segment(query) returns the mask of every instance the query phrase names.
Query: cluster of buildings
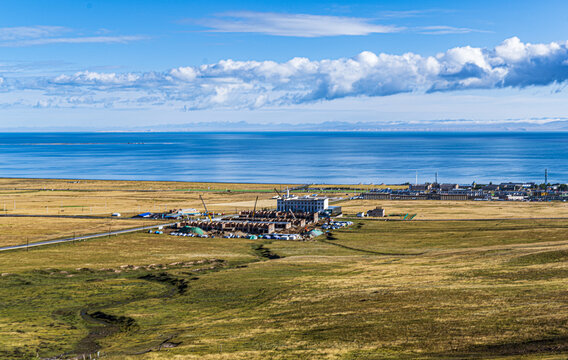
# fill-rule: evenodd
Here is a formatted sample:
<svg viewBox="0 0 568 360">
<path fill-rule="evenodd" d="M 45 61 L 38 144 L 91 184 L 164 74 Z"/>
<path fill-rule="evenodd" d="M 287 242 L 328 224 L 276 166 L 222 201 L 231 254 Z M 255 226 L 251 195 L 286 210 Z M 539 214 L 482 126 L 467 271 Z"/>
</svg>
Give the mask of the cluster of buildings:
<svg viewBox="0 0 568 360">
<path fill-rule="evenodd" d="M 315 195 L 299 197 L 288 193 L 277 198 L 277 210 L 242 211 L 234 215 L 223 216 L 209 220 L 201 219 L 191 219 L 187 218 L 179 222 L 174 226 L 176 230 L 198 229 L 220 235 L 251 236 L 279 236 L 285 231 L 290 239 L 292 235 L 300 233 L 309 234 L 309 230 L 316 226 L 321 217 L 334 216 L 341 213 L 341 207 L 330 206 L 328 198 Z M 171 211 L 165 216 L 169 217 L 179 215 L 183 217 L 190 214 L 194 214 L 193 209 Z"/>
<path fill-rule="evenodd" d="M 568 200 L 568 186 L 565 184 L 559 184 L 542 186 L 532 182 L 525 182 L 519 183 L 509 182 L 498 184 L 488 184 L 484 185 L 473 183 L 472 185 L 446 184 L 430 183 L 410 185 L 408 189 L 399 190 L 385 189 L 378 189 L 365 192 L 360 195 L 361 199 L 384 200 L 466 200 L 489 201 L 564 201 Z"/>
<path fill-rule="evenodd" d="M 208 231 L 213 231 L 225 233 L 231 233 L 240 232 L 250 234 L 271 234 L 276 232 L 289 231 L 299 231 L 306 230 L 307 226 L 318 222 L 319 218 L 318 212 L 313 212 L 271 211 L 241 211 L 235 216 L 210 220 L 189 220 L 177 223 L 176 228 L 199 228 Z"/>
</svg>

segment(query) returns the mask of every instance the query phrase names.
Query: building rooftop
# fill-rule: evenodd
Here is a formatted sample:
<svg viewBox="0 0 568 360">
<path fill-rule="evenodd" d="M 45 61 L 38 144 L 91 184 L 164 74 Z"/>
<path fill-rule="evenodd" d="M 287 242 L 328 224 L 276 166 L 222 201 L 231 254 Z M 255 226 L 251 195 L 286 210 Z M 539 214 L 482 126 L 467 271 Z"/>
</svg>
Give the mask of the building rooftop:
<svg viewBox="0 0 568 360">
<path fill-rule="evenodd" d="M 322 196 L 314 197 L 310 196 L 307 196 L 303 197 L 288 197 L 290 198 L 285 197 L 281 199 L 277 199 L 280 200 L 286 200 L 284 201 L 291 200 L 299 200 L 303 201 L 314 200 L 322 200 L 329 199 L 326 197 L 320 197 Z"/>
</svg>

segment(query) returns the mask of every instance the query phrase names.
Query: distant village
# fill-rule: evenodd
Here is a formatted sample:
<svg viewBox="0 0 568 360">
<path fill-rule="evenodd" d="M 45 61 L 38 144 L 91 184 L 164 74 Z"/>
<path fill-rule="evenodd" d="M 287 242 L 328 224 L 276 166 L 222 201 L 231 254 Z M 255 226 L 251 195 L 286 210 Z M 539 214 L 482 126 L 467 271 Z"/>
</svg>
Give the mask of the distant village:
<svg viewBox="0 0 568 360">
<path fill-rule="evenodd" d="M 533 182 L 509 182 L 497 184 L 478 184 L 474 183 L 470 185 L 428 183 L 420 184 L 410 184 L 408 189 L 397 190 L 393 190 L 389 188 L 383 189 L 376 189 L 361 193 L 360 199 L 385 200 L 463 200 L 486 201 L 564 201 L 568 200 L 568 184 L 537 184 Z"/>
</svg>

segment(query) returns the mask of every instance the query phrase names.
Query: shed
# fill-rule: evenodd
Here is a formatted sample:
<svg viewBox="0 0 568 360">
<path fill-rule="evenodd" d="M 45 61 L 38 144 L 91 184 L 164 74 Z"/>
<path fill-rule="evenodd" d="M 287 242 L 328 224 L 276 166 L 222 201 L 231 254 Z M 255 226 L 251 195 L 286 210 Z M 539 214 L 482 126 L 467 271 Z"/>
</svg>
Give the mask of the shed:
<svg viewBox="0 0 568 360">
<path fill-rule="evenodd" d="M 309 236 L 311 237 L 315 237 L 323 235 L 323 232 L 319 230 L 315 229 L 309 232 Z"/>
<path fill-rule="evenodd" d="M 144 212 L 146 213 L 142 213 L 135 216 L 133 217 L 138 217 L 145 218 L 149 217 L 153 214 L 150 212 Z"/>
<path fill-rule="evenodd" d="M 386 215 L 384 209 L 380 207 L 375 207 L 377 208 L 368 211 L 367 214 L 368 216 L 373 217 L 383 217 Z"/>
</svg>

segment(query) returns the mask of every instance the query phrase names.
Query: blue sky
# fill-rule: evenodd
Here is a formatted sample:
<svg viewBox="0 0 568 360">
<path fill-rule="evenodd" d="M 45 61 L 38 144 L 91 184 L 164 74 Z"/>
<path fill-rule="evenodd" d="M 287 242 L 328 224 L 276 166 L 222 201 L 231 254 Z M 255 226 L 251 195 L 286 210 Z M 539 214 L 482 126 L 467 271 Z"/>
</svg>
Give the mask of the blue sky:
<svg viewBox="0 0 568 360">
<path fill-rule="evenodd" d="M 565 81 L 568 77 L 568 4 L 564 1 L 361 1 L 356 2 L 282 1 L 199 2 L 195 1 L 3 1 L 0 7 L 0 127 L 93 127 L 98 129 L 214 121 L 242 121 L 272 123 L 293 123 L 331 121 L 395 121 L 406 122 L 457 119 L 488 121 L 563 119 L 567 117 Z"/>
</svg>

